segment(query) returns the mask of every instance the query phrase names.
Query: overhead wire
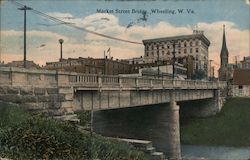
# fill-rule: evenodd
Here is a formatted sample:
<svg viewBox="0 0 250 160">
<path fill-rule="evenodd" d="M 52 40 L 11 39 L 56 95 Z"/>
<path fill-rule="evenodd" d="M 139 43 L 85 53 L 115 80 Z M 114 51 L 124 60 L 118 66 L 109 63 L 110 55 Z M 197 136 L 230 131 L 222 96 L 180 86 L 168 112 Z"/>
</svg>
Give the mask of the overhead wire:
<svg viewBox="0 0 250 160">
<path fill-rule="evenodd" d="M 82 31 L 99 36 L 110 39 L 123 42 L 134 44 L 142 45 L 142 43 L 141 42 L 137 42 L 129 40 L 118 38 L 104 34 L 89 30 L 83 27 L 80 27 L 74 24 L 68 23 L 67 22 L 57 18 L 49 15 L 40 11 L 37 10 L 31 7 L 28 7 L 32 9 L 30 11 L 40 16 L 50 19 L 52 21 L 62 23 L 60 24 L 65 25 Z M 16 1 L 12 0 L 11 1 L 12 3 L 20 7 L 23 7 L 26 6 Z"/>
</svg>

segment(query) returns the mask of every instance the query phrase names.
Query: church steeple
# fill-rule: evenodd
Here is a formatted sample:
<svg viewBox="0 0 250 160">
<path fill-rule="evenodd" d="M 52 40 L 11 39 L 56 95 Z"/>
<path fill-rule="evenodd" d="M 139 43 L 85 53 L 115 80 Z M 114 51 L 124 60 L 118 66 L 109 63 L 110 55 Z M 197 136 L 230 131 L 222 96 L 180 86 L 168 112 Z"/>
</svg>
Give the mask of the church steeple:
<svg viewBox="0 0 250 160">
<path fill-rule="evenodd" d="M 228 55 L 229 55 L 226 43 L 225 29 L 225 25 L 223 25 L 223 39 L 221 51 L 220 55 L 221 61 L 221 67 L 229 65 L 228 64 Z"/>
</svg>

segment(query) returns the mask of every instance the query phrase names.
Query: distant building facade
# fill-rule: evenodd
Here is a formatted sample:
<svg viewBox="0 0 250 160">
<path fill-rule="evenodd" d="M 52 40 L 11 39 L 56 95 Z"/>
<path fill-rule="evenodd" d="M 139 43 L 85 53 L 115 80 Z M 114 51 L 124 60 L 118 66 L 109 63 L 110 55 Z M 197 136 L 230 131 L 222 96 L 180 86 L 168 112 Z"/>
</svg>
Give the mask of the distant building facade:
<svg viewBox="0 0 250 160">
<path fill-rule="evenodd" d="M 144 64 L 145 62 L 144 57 L 142 56 L 138 57 L 136 57 L 128 59 L 124 59 L 130 63 L 128 64 Z"/>
<path fill-rule="evenodd" d="M 144 59 L 146 63 L 159 63 L 158 60 L 161 61 L 166 61 L 171 62 L 173 58 L 173 53 L 175 47 L 175 52 L 176 62 L 183 64 L 184 66 L 188 68 L 188 76 L 190 77 L 195 71 L 200 70 L 204 70 L 207 76 L 208 64 L 208 49 L 210 45 L 210 41 L 205 37 L 203 33 L 193 33 L 195 34 L 187 35 L 170 37 L 151 39 L 143 40 L 144 48 L 145 46 L 144 55 Z"/>
<path fill-rule="evenodd" d="M 158 66 L 151 67 L 147 68 L 143 68 L 139 69 L 139 73 L 141 76 L 158 77 L 162 77 L 170 79 L 172 79 L 173 75 L 173 68 L 172 64 L 165 64 L 167 65 L 163 65 L 159 66 L 159 73 L 158 70 Z M 187 77 L 187 68 L 182 64 L 176 63 L 174 68 L 175 78 L 180 79 L 186 79 Z"/>
<path fill-rule="evenodd" d="M 135 70 L 131 64 L 130 65 L 128 61 L 118 60 L 113 60 L 113 58 L 107 59 L 109 58 L 89 58 L 91 57 L 85 58 L 80 57 L 78 58 L 61 59 L 59 62 L 47 62 L 45 68 L 44 66 L 45 69 L 54 70 L 59 70 L 72 72 L 76 72 L 90 74 L 100 74 L 111 75 L 126 74 L 135 72 Z"/>
<path fill-rule="evenodd" d="M 241 62 L 241 65 L 242 69 L 250 69 L 250 56 L 246 57 L 245 56 Z"/>
<path fill-rule="evenodd" d="M 13 61 L 8 63 L 4 66 L 11 67 L 24 67 L 24 61 Z M 32 61 L 26 61 L 26 68 L 40 69 L 41 67 L 39 65 Z"/>
<path fill-rule="evenodd" d="M 235 69 L 233 75 L 233 79 L 232 84 L 230 90 L 230 95 L 236 97 L 250 97 L 250 69 Z"/>
</svg>

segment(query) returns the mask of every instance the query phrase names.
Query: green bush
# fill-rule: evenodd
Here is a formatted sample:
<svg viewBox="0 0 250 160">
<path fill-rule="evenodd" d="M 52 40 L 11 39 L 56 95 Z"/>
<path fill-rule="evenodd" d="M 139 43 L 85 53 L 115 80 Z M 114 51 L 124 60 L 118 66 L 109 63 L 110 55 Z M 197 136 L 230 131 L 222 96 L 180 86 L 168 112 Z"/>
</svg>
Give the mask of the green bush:
<svg viewBox="0 0 250 160">
<path fill-rule="evenodd" d="M 8 104 L 6 103 L 0 102 L 0 128 L 7 126 L 11 126 L 22 122 L 26 120 L 30 117 L 30 115 L 20 108 L 12 104 Z"/>
<path fill-rule="evenodd" d="M 4 157 L 14 159 L 85 159 L 118 160 L 141 160 L 146 159 L 145 155 L 125 143 L 122 143 L 115 140 L 111 140 L 94 134 L 92 138 L 89 133 L 81 133 L 74 125 L 39 116 L 32 116 L 17 107 L 7 105 L 2 107 L 0 104 L 0 121 L 1 125 L 0 132 L 0 157 Z M 11 118 L 17 118 L 18 120 L 14 120 Z"/>
<path fill-rule="evenodd" d="M 75 113 L 77 114 L 79 119 L 80 119 L 80 125 L 86 127 L 90 127 L 91 116 L 91 112 L 89 111 L 83 111 Z"/>
</svg>

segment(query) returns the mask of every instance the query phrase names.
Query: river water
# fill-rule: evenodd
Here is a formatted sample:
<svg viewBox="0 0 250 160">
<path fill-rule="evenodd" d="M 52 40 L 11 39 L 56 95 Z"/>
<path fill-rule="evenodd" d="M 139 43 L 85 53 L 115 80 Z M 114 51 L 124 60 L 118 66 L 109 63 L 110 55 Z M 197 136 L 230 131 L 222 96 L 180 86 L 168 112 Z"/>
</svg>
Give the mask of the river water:
<svg viewBox="0 0 250 160">
<path fill-rule="evenodd" d="M 214 146 L 205 146 L 187 145 L 182 145 L 181 148 L 182 156 L 184 159 L 193 160 L 250 160 L 250 147 L 244 147 L 240 148 L 236 147 L 232 147 Z"/>
</svg>

